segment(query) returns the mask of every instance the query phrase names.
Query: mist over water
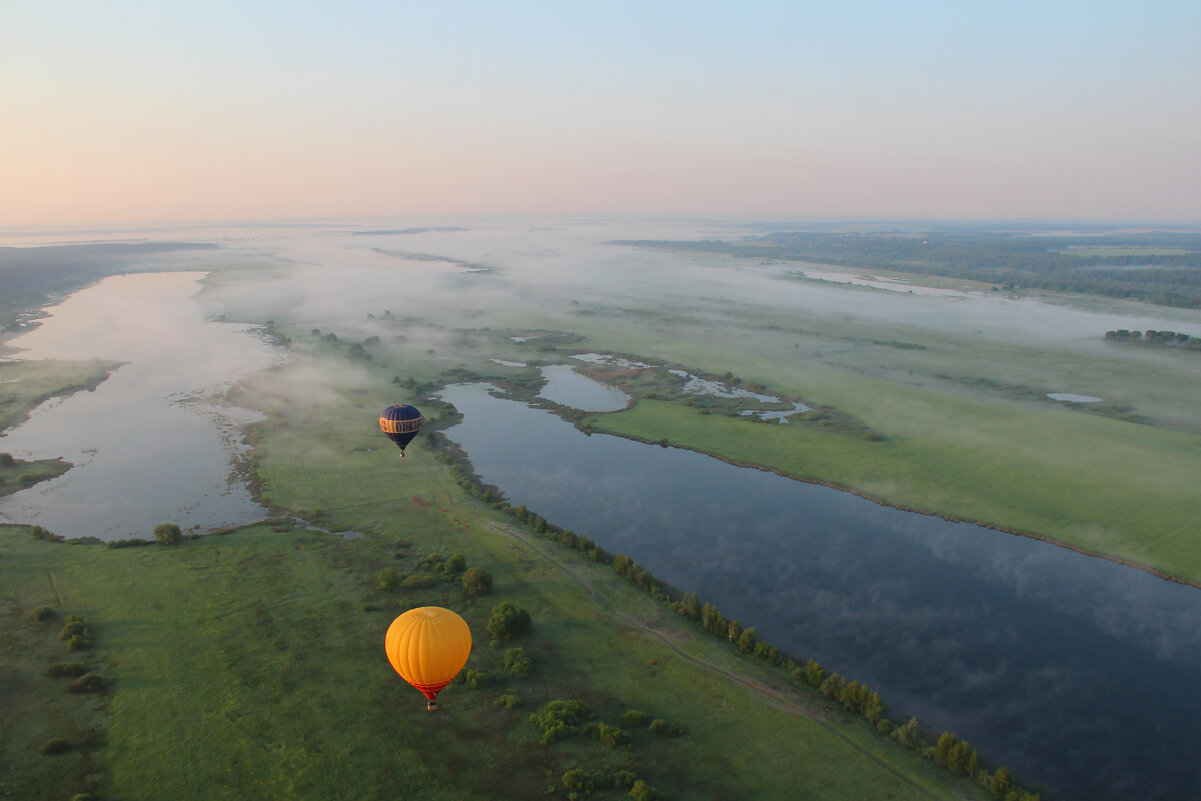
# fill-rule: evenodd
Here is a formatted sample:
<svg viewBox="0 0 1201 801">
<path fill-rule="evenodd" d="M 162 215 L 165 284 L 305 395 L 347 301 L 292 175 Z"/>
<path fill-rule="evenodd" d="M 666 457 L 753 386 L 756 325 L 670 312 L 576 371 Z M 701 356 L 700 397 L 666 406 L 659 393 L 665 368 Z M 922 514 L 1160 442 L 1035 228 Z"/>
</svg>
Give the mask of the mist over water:
<svg viewBox="0 0 1201 801">
<path fill-rule="evenodd" d="M 539 336 L 580 327 L 651 351 L 630 354 L 662 365 L 693 357 L 712 345 L 735 357 L 718 371 L 752 364 L 807 364 L 925 381 L 974 348 L 1015 349 L 1042 391 L 1103 397 L 1195 424 L 1195 408 L 1183 390 L 1201 380 L 1201 367 L 1165 354 L 1116 350 L 1102 340 L 1106 329 L 1173 329 L 1201 336 L 1201 312 L 1100 301 L 1067 306 L 988 293 L 918 294 L 796 280 L 793 265 L 611 244 L 634 239 L 736 239 L 759 232 L 754 226 L 718 221 L 476 218 L 181 227 L 43 232 L 2 245 L 125 240 L 215 242 L 220 251 L 172 256 L 168 265 L 212 273 L 199 293 L 198 273 L 112 277 L 65 300 L 40 327 L 11 342 L 22 358 L 100 359 L 127 362 L 96 390 L 46 404 L 0 440 L 0 448 L 24 458 L 62 456 L 78 465 L 66 475 L 0 500 L 0 519 L 41 525 L 64 536 L 147 537 L 161 521 L 206 528 L 265 517 L 230 471 L 237 452 L 233 423 L 193 400 L 271 364 L 277 355 L 250 331 L 273 318 L 303 337 L 313 328 L 351 342 L 378 335 L 383 348 L 446 370 L 470 358 L 512 372 L 548 369 L 545 397 L 579 408 L 614 408 L 624 396 L 540 359 Z M 1027 779 L 1059 789 L 1059 798 L 1174 798 L 1201 784 L 1189 755 L 1201 747 L 1188 723 L 1201 718 L 1198 590 L 1020 537 L 886 509 L 848 495 L 722 464 L 708 457 L 582 434 L 556 418 L 530 424 L 518 403 L 453 396 L 469 417 L 452 431 L 488 479 L 560 526 L 576 528 L 759 629 L 768 640 L 880 690 L 886 701 L 935 729 L 951 729 Z M 288 371 L 288 390 L 317 410 L 328 392 L 368 382 L 366 363 L 346 361 Z M 1076 362 L 1131 372 L 1169 367 L 1176 384 L 1116 380 Z M 974 358 L 971 375 L 1007 380 L 989 358 Z M 478 436 L 471 410 L 509 421 Z M 529 466 L 558 460 L 562 470 L 531 471 Z"/>
<path fill-rule="evenodd" d="M 22 359 L 100 360 L 126 362 L 93 391 L 84 391 L 40 406 L 26 422 L 0 437 L 0 448 L 26 459 L 61 457 L 77 465 L 63 476 L 0 499 L 0 520 L 37 524 L 65 537 L 95 536 L 102 539 L 151 538 L 154 525 L 167 522 L 206 529 L 258 520 L 266 515 L 242 484 L 231 479 L 231 461 L 239 451 L 236 425 L 255 419 L 248 411 L 186 401 L 225 389 L 236 377 L 267 367 L 275 357 L 264 343 L 252 336 L 246 325 L 206 322 L 204 307 L 196 300 L 198 273 L 163 273 L 111 277 L 48 310 L 51 316 L 38 327 L 8 343 Z"/>
</svg>

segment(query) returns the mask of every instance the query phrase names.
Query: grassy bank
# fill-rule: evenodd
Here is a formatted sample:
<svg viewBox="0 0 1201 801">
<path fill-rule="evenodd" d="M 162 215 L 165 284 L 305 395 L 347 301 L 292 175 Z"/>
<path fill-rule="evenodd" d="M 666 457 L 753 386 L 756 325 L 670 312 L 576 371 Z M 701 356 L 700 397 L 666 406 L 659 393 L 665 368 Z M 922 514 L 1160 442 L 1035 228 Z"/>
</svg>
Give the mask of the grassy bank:
<svg viewBox="0 0 1201 801">
<path fill-rule="evenodd" d="M 624 413 L 594 416 L 584 421 L 595 430 L 655 442 L 663 440 L 712 454 L 738 464 L 760 466 L 799 478 L 851 490 L 891 505 L 982 523 L 1047 539 L 1084 551 L 1102 554 L 1191 583 L 1201 582 L 1201 556 L 1192 537 L 1201 506 L 1195 490 L 1196 465 L 1201 462 L 1201 436 L 1018 402 L 984 401 L 900 385 L 847 377 L 843 384 L 872 402 L 846 400 L 845 405 L 885 438 L 878 442 L 800 426 L 756 423 L 746 419 L 707 415 L 674 403 L 643 401 Z"/>
</svg>

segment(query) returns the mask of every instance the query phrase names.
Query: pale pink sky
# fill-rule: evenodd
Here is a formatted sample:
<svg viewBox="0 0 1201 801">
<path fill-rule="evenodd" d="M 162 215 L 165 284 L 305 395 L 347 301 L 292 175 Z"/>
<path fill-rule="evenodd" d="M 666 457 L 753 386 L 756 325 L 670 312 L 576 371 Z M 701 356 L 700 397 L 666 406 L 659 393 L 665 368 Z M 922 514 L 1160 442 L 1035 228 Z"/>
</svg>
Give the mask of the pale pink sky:
<svg viewBox="0 0 1201 801">
<path fill-rule="evenodd" d="M 104 222 L 331 216 L 502 213 L 585 213 L 1035 218 L 1201 221 L 1201 4 L 1184 2 L 1007 4 L 924 3 L 776 4 L 607 4 L 586 11 L 549 3 L 343 4 L 173 4 L 19 2 L 0 10 L 0 226 Z"/>
</svg>

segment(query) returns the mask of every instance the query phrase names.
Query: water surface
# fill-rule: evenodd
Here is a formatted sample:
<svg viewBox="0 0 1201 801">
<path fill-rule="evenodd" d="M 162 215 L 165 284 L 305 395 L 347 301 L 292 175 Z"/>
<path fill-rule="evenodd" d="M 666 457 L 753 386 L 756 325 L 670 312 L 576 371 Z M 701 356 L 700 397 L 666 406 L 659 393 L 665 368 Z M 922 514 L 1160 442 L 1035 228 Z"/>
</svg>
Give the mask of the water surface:
<svg viewBox="0 0 1201 801">
<path fill-rule="evenodd" d="M 696 453 L 601 435 L 588 436 L 548 412 L 492 396 L 485 384 L 451 386 L 443 395 L 465 415 L 446 435 L 466 449 L 479 476 L 551 521 L 586 534 L 610 551 L 627 553 L 661 579 L 714 603 L 727 616 L 757 627 L 760 636 L 799 657 L 813 657 L 829 668 L 880 691 L 894 718 L 914 714 L 932 731 L 952 730 L 1030 784 L 1050 788 L 1061 799 L 1182 799 L 1195 794 L 1201 775 L 1195 756 L 1201 745 L 1201 591 L 1120 565 L 1019 536 L 885 507 L 843 492 L 725 463 Z"/>
<path fill-rule="evenodd" d="M 0 499 L 0 520 L 40 525 L 65 537 L 95 536 L 102 539 L 151 538 L 154 525 L 167 522 L 202 530 L 260 520 L 268 514 L 230 474 L 239 445 L 237 425 L 254 419 L 249 411 L 200 403 L 198 397 L 227 387 L 236 377 L 268 366 L 274 358 L 270 348 L 251 334 L 248 326 L 205 321 L 209 310 L 196 298 L 201 272 L 140 274 L 108 278 L 47 310 L 50 315 L 39 327 L 9 342 L 23 359 L 97 359 L 126 362 L 93 392 L 82 392 L 41 405 L 26 422 L 0 437 L 0 447 L 25 460 L 60 456 L 76 465 L 62 476 Z"/>
</svg>

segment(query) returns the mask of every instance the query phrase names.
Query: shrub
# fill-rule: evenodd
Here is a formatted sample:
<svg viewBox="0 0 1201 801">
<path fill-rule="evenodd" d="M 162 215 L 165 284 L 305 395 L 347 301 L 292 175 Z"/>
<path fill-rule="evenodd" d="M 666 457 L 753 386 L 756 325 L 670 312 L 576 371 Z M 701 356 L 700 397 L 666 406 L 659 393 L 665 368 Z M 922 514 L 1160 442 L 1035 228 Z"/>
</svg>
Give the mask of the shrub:
<svg viewBox="0 0 1201 801">
<path fill-rule="evenodd" d="M 39 752 L 44 755 L 55 755 L 65 753 L 71 750 L 71 743 L 65 739 L 59 738 L 51 738 L 43 743 L 39 748 Z"/>
<path fill-rule="evenodd" d="M 531 626 L 531 620 L 528 611 L 518 608 L 508 602 L 504 602 L 494 608 L 486 629 L 498 640 L 516 637 L 528 632 Z"/>
<path fill-rule="evenodd" d="M 655 801 L 661 797 L 658 792 L 644 781 L 639 778 L 634 784 L 629 793 L 630 797 L 637 801 Z"/>
<path fill-rule="evenodd" d="M 456 553 L 447 559 L 442 565 L 440 571 L 444 578 L 451 580 L 458 578 L 464 571 L 466 567 L 466 562 L 465 557 L 461 554 Z"/>
<path fill-rule="evenodd" d="M 401 581 L 401 586 L 407 589 L 426 589 L 434 586 L 438 582 L 435 577 L 428 575 L 413 575 L 405 578 Z"/>
<path fill-rule="evenodd" d="M 182 532 L 179 526 L 175 524 L 160 524 L 155 527 L 153 531 L 155 539 L 161 544 L 166 545 L 178 545 L 182 540 Z"/>
<path fill-rule="evenodd" d="M 73 693 L 94 693 L 103 691 L 107 686 L 107 682 L 101 674 L 93 673 L 85 673 L 70 684 L 69 691 Z"/>
<path fill-rule="evenodd" d="M 547 744 L 577 732 L 575 725 L 590 714 L 590 708 L 580 700 L 557 700 L 549 702 L 540 713 L 530 715 L 530 721 L 536 724 L 543 732 L 540 743 Z"/>
<path fill-rule="evenodd" d="M 90 650 L 93 646 L 93 643 L 91 639 L 85 636 L 79 635 L 72 635 L 67 642 L 68 651 Z"/>
<path fill-rule="evenodd" d="M 677 736 L 683 734 L 683 729 L 679 724 L 669 723 L 661 719 L 654 719 L 649 726 L 649 731 L 655 734 Z"/>
<path fill-rule="evenodd" d="M 90 631 L 84 622 L 80 619 L 71 620 L 69 618 L 60 631 L 59 638 L 62 640 L 68 640 L 73 636 L 79 636 L 90 637 Z M 72 616 L 77 618 L 79 616 Z"/>
<path fill-rule="evenodd" d="M 394 569 L 390 567 L 384 567 L 377 575 L 377 588 L 383 591 L 394 592 L 398 590 L 404 577 Z"/>
<path fill-rule="evenodd" d="M 492 585 L 492 578 L 490 574 L 481 568 L 473 567 L 466 570 L 463 574 L 461 580 L 462 586 L 466 594 L 470 597 L 477 597 L 490 592 Z"/>
<path fill-rule="evenodd" d="M 628 733 L 619 727 L 609 726 L 602 722 L 598 726 L 597 734 L 602 743 L 611 748 L 615 748 L 630 743 L 630 737 Z"/>
<path fill-rule="evenodd" d="M 646 725 L 646 716 L 644 712 L 637 710 L 629 710 L 622 715 L 621 720 L 622 723 L 629 726 L 641 726 Z"/>
<path fill-rule="evenodd" d="M 514 678 L 527 678 L 532 674 L 533 666 L 532 660 L 526 652 L 521 648 L 507 649 L 504 658 L 504 666 Z"/>
<path fill-rule="evenodd" d="M 45 674 L 50 677 L 68 677 L 81 676 L 88 672 L 86 666 L 81 663 L 72 662 L 52 665 L 46 669 Z"/>
<path fill-rule="evenodd" d="M 496 707 L 504 709 L 513 709 L 520 705 L 520 697 L 514 693 L 509 693 L 498 696 L 493 703 Z"/>
<path fill-rule="evenodd" d="M 40 622 L 50 620 L 56 617 L 57 613 L 51 607 L 45 606 L 40 606 L 29 612 L 29 618 L 34 621 Z"/>
<path fill-rule="evenodd" d="M 464 675 L 465 682 L 468 687 L 472 689 L 477 689 L 487 684 L 489 679 L 488 675 L 484 672 L 473 669 L 468 669 Z"/>
<path fill-rule="evenodd" d="M 895 728 L 893 723 L 888 718 L 880 718 L 876 724 L 876 728 L 879 733 L 886 736 L 890 735 Z"/>
</svg>

